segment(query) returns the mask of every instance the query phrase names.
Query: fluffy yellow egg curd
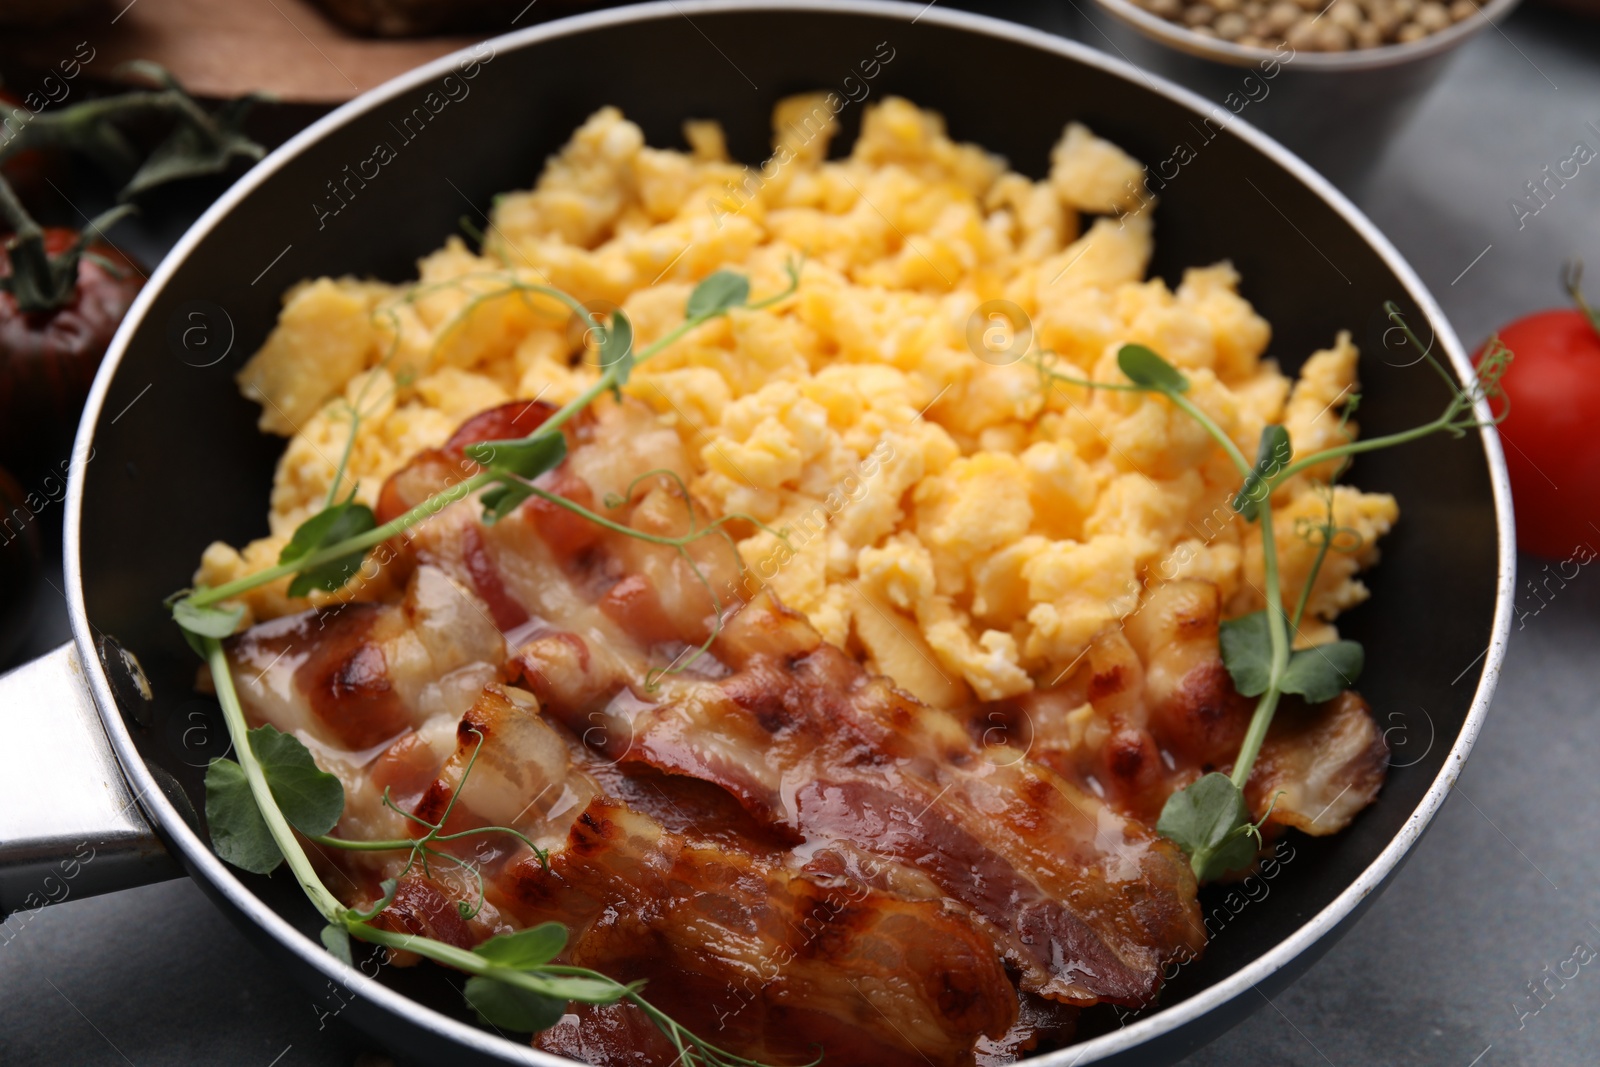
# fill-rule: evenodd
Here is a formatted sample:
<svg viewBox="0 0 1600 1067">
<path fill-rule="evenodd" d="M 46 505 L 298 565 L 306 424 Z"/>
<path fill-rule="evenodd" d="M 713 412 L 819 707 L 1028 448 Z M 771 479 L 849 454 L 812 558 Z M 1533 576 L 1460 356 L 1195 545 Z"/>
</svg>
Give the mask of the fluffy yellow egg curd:
<svg viewBox="0 0 1600 1067">
<path fill-rule="evenodd" d="M 211 587 L 270 567 L 297 525 L 321 508 L 348 447 L 347 490 L 373 505 L 385 478 L 421 449 L 437 447 L 472 413 L 516 398 L 568 401 L 598 376 L 595 354 L 571 312 L 514 284 L 555 285 L 599 311 L 625 309 L 641 347 L 680 324 L 694 283 L 721 268 L 748 275 L 754 300 L 786 288 L 785 262 L 804 258 L 796 294 L 766 310 L 736 310 L 695 330 L 638 368 L 624 389 L 682 437 L 690 491 L 714 513 L 742 512 L 789 533 L 785 542 L 749 523 L 733 525 L 753 585 L 769 587 L 835 642 L 927 703 L 943 707 L 1048 687 L 1076 661 L 1095 632 L 1135 610 L 1149 587 L 1184 576 L 1216 582 L 1228 616 L 1262 607 L 1260 530 L 1228 509 L 1239 474 L 1197 424 L 1159 395 L 1087 389 L 1041 375 L 1040 365 L 1092 381 L 1123 382 L 1114 357 L 1124 343 L 1149 345 L 1189 376 L 1193 398 L 1250 455 L 1265 424 L 1284 422 L 1299 455 L 1341 443 L 1356 432 L 1340 408 L 1356 387 L 1357 351 L 1344 333 L 1307 359 L 1294 382 L 1267 356 L 1272 330 L 1238 292 L 1240 278 L 1228 263 L 1193 266 L 1175 290 L 1145 277 L 1157 223 L 1139 162 L 1077 123 L 1063 131 L 1045 180 L 1032 181 L 978 146 L 950 140 L 941 117 L 896 97 L 868 106 L 848 157 L 826 159 L 840 98 L 815 94 L 786 99 L 774 112 L 774 156 L 760 167 L 731 162 L 716 122 L 686 122 L 688 152 L 648 147 L 640 129 L 612 107 L 597 111 L 547 164 L 534 189 L 499 197 L 479 255 L 456 237 L 419 262 L 417 281 L 398 286 L 351 278 L 307 280 L 287 293 L 277 327 L 238 377 L 244 393 L 262 404 L 261 429 L 290 438 L 275 475 L 267 535 L 238 549 L 216 542 L 205 552 L 196 580 Z M 1319 573 L 1297 645 L 1331 640 L 1333 618 L 1368 595 L 1358 576 L 1399 514 L 1393 497 L 1326 485 L 1332 470 L 1311 470 L 1285 483 L 1275 496 L 1282 588 L 1299 592 L 1318 547 L 1306 528 L 1327 518 L 1348 530 Z M 287 579 L 241 597 L 256 621 L 383 589 L 382 577 L 308 600 L 287 597 Z M 994 306 L 1018 308 L 992 323 Z"/>
</svg>

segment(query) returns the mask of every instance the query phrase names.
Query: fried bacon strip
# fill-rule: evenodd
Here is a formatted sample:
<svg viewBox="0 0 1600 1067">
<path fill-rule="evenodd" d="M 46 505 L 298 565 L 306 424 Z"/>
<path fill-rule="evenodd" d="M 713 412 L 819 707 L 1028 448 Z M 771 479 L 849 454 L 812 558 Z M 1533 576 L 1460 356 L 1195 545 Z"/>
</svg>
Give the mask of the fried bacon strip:
<svg viewBox="0 0 1600 1067">
<path fill-rule="evenodd" d="M 415 802 L 453 748 L 456 725 L 487 684 L 503 679 L 506 643 L 479 600 L 438 568 L 423 566 L 413 572 L 403 600 L 397 604 L 349 603 L 261 623 L 227 643 L 231 672 L 252 725 L 268 723 L 305 741 L 324 768 L 340 777 L 347 802 L 336 835 L 355 838 L 398 838 L 407 833 L 408 820 L 381 802 L 385 787 L 403 804 Z M 354 882 L 366 889 L 376 885 L 374 857 L 352 859 L 335 870 L 355 870 Z M 334 884 L 345 883 L 345 876 L 335 874 Z"/>
<path fill-rule="evenodd" d="M 1168 796 L 1210 770 L 1229 771 L 1256 703 L 1235 692 L 1219 653 L 1220 603 L 1215 585 L 1190 579 L 1156 587 L 1122 629 L 1107 630 L 1095 638 L 1084 665 L 1052 690 L 1027 696 L 996 715 L 1020 734 L 1038 757 L 1067 776 L 1092 777 L 1118 810 L 1153 824 Z M 1352 692 L 1310 709 L 1296 697 L 1283 700 L 1244 792 L 1256 816 L 1318 836 L 1339 832 L 1375 798 L 1387 772 L 1388 748 L 1365 700 Z"/>
<path fill-rule="evenodd" d="M 1253 809 L 1264 812 L 1271 805 L 1270 821 L 1319 837 L 1342 831 L 1376 796 L 1385 780 L 1389 755 L 1388 747 L 1366 702 L 1358 694 L 1347 692 L 1315 709 L 1288 707 L 1276 717 L 1264 743 L 1245 793 Z"/>
<path fill-rule="evenodd" d="M 624 980 L 646 979 L 654 1001 L 685 1025 L 765 1062 L 807 1062 L 815 1057 L 814 1043 L 843 1063 L 961 1063 L 977 1038 L 1002 1036 L 1016 1019 L 1017 1001 L 990 941 L 963 913 L 936 900 L 904 898 L 848 874 L 795 873 L 751 853 L 719 846 L 700 846 L 603 796 L 595 799 L 579 818 L 548 875 L 532 859 L 524 859 L 499 882 L 520 922 L 561 921 L 576 932 L 570 960 Z"/>
<path fill-rule="evenodd" d="M 855 872 L 815 864 L 796 870 L 786 850 L 708 839 L 667 829 L 655 819 L 601 793 L 587 766 L 596 757 L 545 721 L 529 695 L 490 685 L 461 721 L 458 747 L 418 807 L 418 814 L 436 822 L 451 795 L 460 792 L 446 827 L 450 832 L 499 823 L 554 841 L 550 870 L 512 838 L 483 836 L 453 842 L 450 849 L 474 860 L 486 876 L 489 901 L 477 922 L 452 928 L 416 903 L 426 890 L 408 893 L 401 927 L 474 944 L 496 920 L 523 926 L 558 920 L 572 933 L 564 961 L 593 968 L 622 981 L 648 980 L 651 999 L 685 1025 L 771 1063 L 809 1062 L 819 1041 L 843 1062 L 958 1064 L 980 1037 L 1001 1038 L 1017 1019 L 1018 1001 L 988 938 L 958 909 L 893 893 Z M 469 758 L 474 768 L 463 787 L 460 777 Z"/>
<path fill-rule="evenodd" d="M 504 656 L 503 637 L 475 598 L 438 568 L 424 567 L 415 572 L 403 601 L 395 605 L 355 602 L 259 624 L 230 644 L 230 660 L 238 679 L 241 698 L 260 719 L 288 732 L 303 731 L 326 746 L 358 752 L 393 740 L 401 731 L 418 728 L 435 715 L 457 720 L 487 682 L 498 680 Z"/>
<path fill-rule="evenodd" d="M 727 679 L 681 684 L 673 697 L 608 726 L 608 733 L 632 743 L 615 757 L 723 785 L 757 819 L 783 829 L 801 841 L 847 843 L 854 853 L 888 859 L 906 870 L 897 877 L 932 898 L 948 896 L 972 909 L 1008 963 L 1022 974 L 1022 989 L 1069 1002 L 1145 1003 L 1154 993 L 1161 963 L 1180 947 L 1200 947 L 1191 925 L 1194 887 L 1187 863 L 1173 847 L 1044 768 L 1007 751 L 997 760 L 975 744 L 956 719 L 920 706 L 882 679 L 868 677 L 846 654 L 822 643 L 802 620 L 786 617 L 800 647 L 745 656 L 731 650 L 769 604 L 752 604 L 730 626 L 715 648 L 738 667 Z"/>
<path fill-rule="evenodd" d="M 1235 753 L 1253 704 L 1236 694 L 1217 653 L 1218 594 L 1207 582 L 1173 582 L 1153 590 L 1140 612 L 1096 637 L 1081 666 L 1054 689 L 954 714 L 925 707 L 821 639 L 805 619 L 747 585 L 731 541 L 713 534 L 677 544 L 643 542 L 537 497 L 490 526 L 473 499 L 454 505 L 390 544 L 397 574 L 411 573 L 401 604 L 347 604 L 257 626 L 228 645 L 248 715 L 299 734 L 348 789 L 343 837 L 395 837 L 422 832 L 396 808 L 454 831 L 509 825 L 552 853 L 548 870 L 515 837 L 487 834 L 457 839 L 424 872 L 413 868 L 381 921 L 467 947 L 508 928 L 559 920 L 573 933 L 566 959 L 624 980 L 648 979 L 651 998 L 687 1026 L 744 1055 L 779 1063 L 809 1061 L 820 1042 L 833 1064 L 1000 1064 L 1069 1033 L 1075 1008 L 1104 1001 L 1143 1007 L 1157 994 L 1163 965 L 1203 948 L 1194 880 L 1184 856 L 1152 828 L 1166 797 Z M 1325 834 L 1344 827 L 1381 787 L 1388 753 L 1365 702 L 1352 693 L 1315 709 L 1286 703 L 1263 749 L 1246 797 L 1279 824 Z M 670 471 L 688 469 L 678 437 L 639 403 L 602 401 L 565 427 L 570 453 L 538 486 L 639 532 L 680 539 L 706 524 Z M 390 478 L 379 499 L 380 520 L 475 472 L 466 444 L 526 434 L 549 417 L 548 405 L 518 403 L 487 411 Z M 675 1051 L 635 1009 L 580 1006 L 535 1044 L 597 1065 L 670 1063 Z M 406 857 L 368 852 L 323 858 L 348 881 L 351 903 L 369 904 Z M 454 900 L 478 906 L 463 919 Z"/>
</svg>

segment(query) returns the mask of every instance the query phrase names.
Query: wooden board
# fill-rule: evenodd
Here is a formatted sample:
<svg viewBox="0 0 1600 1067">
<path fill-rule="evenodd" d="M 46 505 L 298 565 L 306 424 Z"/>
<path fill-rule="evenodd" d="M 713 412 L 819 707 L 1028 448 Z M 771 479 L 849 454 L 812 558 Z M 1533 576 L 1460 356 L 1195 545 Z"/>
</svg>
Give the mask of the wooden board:
<svg viewBox="0 0 1600 1067">
<path fill-rule="evenodd" d="M 77 54 L 88 54 L 84 42 L 94 51 L 81 76 L 107 80 L 116 64 L 133 59 L 150 59 L 168 68 L 197 96 L 228 97 L 263 89 L 289 102 L 337 104 L 420 64 L 473 42 L 476 37 L 441 37 L 410 40 L 372 40 L 353 37 L 340 30 L 306 0 L 131 0 L 111 0 L 110 6 L 78 16 L 67 25 L 44 30 L 0 29 L 0 62 L 15 90 L 31 91 L 32 81 Z"/>
</svg>

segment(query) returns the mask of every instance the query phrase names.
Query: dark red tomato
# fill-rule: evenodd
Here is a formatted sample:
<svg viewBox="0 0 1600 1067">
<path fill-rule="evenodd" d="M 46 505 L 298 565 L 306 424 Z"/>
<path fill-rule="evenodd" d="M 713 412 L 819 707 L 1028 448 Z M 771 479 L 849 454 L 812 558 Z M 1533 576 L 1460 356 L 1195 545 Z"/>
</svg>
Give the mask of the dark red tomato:
<svg viewBox="0 0 1600 1067">
<path fill-rule="evenodd" d="M 1519 548 L 1540 556 L 1564 560 L 1583 550 L 1592 556 L 1600 547 L 1600 378 L 1600 333 L 1581 310 L 1558 308 L 1523 317 L 1498 332 L 1501 339 L 1515 355 L 1501 382 L 1510 410 L 1500 427 L 1512 487 Z"/>
<path fill-rule="evenodd" d="M 143 283 L 142 274 L 119 251 L 96 242 L 86 250 L 115 265 L 114 271 L 86 254 L 78 263 L 76 291 L 64 305 L 50 311 L 23 313 L 10 293 L 0 291 L 0 460 L 25 476 L 66 456 L 92 379 L 113 335 Z M 45 229 L 45 250 L 52 255 L 68 249 L 78 237 L 75 231 L 59 228 Z M 0 247 L 0 277 L 11 274 L 10 255 Z"/>
<path fill-rule="evenodd" d="M 40 543 L 36 520 L 21 488 L 8 472 L 0 468 L 0 670 L 4 668 L 28 631 L 39 574 L 40 560 Z"/>
</svg>

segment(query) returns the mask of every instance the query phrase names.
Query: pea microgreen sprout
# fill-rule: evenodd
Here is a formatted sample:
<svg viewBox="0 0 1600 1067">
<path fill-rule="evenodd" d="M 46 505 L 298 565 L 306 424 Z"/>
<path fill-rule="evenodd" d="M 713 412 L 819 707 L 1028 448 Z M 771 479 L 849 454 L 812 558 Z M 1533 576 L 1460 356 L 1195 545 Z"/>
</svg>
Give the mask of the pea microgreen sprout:
<svg viewBox="0 0 1600 1067">
<path fill-rule="evenodd" d="M 1389 318 L 1447 385 L 1451 396 L 1439 417 L 1410 430 L 1359 441 L 1345 429 L 1360 399 L 1348 397 L 1339 423 L 1347 442 L 1294 459 L 1287 429 L 1275 424 L 1264 427 L 1252 463 L 1219 425 L 1189 397 L 1190 383 L 1183 373 L 1145 345 L 1129 344 L 1119 348 L 1118 365 L 1128 382 L 1097 382 L 1055 369 L 1056 355 L 1047 351 L 1031 361 L 1043 383 L 1059 382 L 1084 388 L 1159 393 L 1203 428 L 1230 459 L 1243 480 L 1230 505 L 1246 521 L 1260 524 L 1265 608 L 1220 624 L 1219 651 L 1237 691 L 1259 699 L 1230 773 L 1211 772 L 1167 799 L 1156 828 L 1182 848 L 1202 882 L 1252 863 L 1261 842 L 1260 829 L 1272 808 L 1252 823 L 1243 792 L 1282 696 L 1293 693 L 1314 704 L 1328 701 L 1357 680 L 1364 664 L 1364 651 L 1357 641 L 1341 640 L 1296 650 L 1291 634 L 1298 633 L 1318 574 L 1329 550 L 1350 551 L 1359 546 L 1359 534 L 1336 524 L 1330 487 L 1326 522 L 1296 529 L 1318 547 L 1292 616 L 1285 615 L 1271 500 L 1274 491 L 1297 474 L 1337 460 L 1336 478 L 1355 455 L 1398 445 L 1442 432 L 1457 436 L 1504 418 L 1504 409 L 1485 423 L 1476 409 L 1481 401 L 1504 399 L 1498 384 L 1513 355 L 1498 338 L 1492 339 L 1471 381 L 1463 389 L 1410 328 L 1394 303 L 1384 305 Z M 1349 547 L 1336 543 L 1343 534 L 1357 538 Z"/>
</svg>

